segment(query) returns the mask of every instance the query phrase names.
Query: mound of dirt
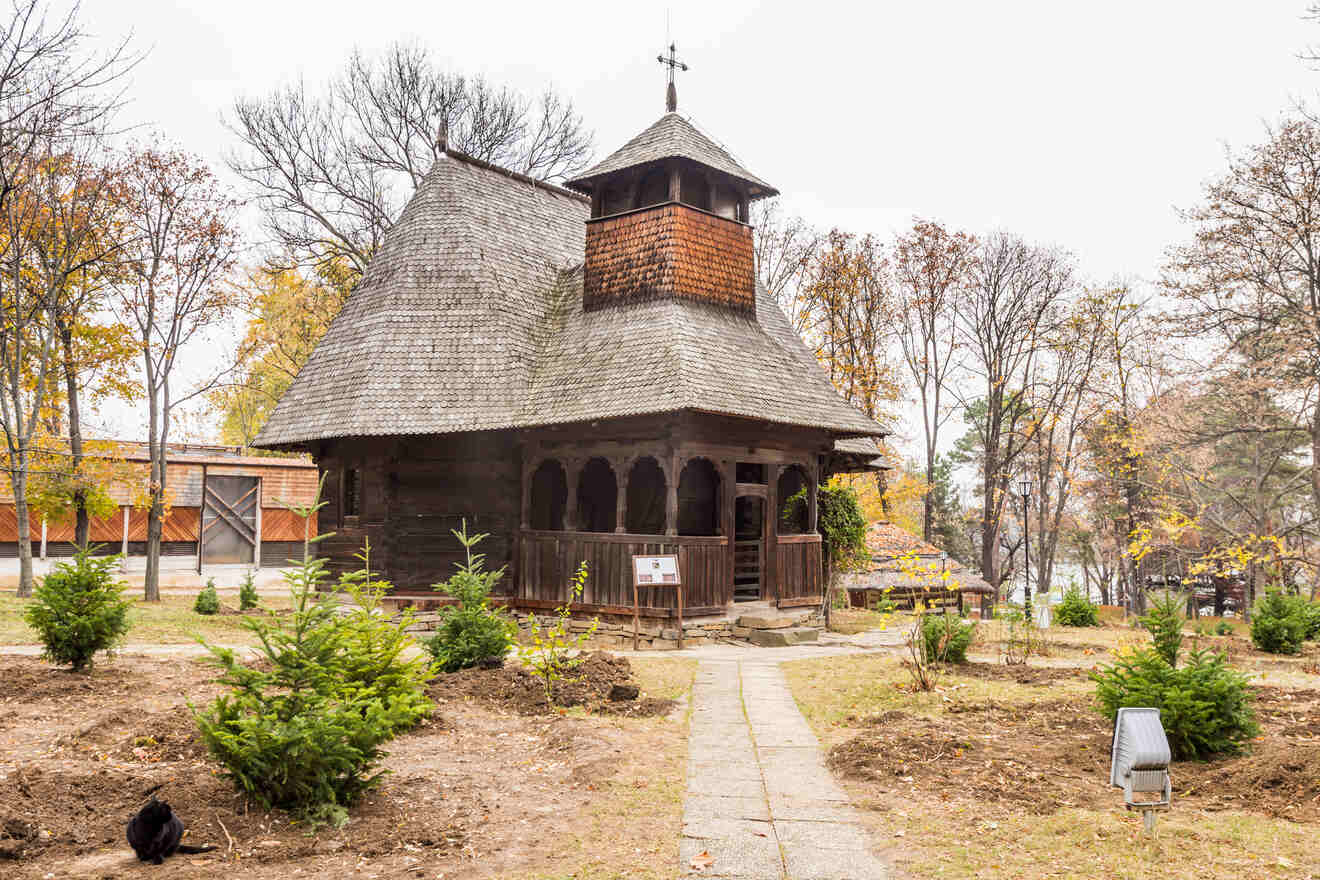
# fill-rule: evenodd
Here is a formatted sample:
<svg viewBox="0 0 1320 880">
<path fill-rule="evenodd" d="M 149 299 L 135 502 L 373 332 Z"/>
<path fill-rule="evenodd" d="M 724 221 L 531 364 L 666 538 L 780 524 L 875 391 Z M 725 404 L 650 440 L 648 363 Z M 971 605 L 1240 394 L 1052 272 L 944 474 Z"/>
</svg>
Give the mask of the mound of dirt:
<svg viewBox="0 0 1320 880">
<path fill-rule="evenodd" d="M 547 702 L 542 680 L 523 667 L 507 665 L 493 669 L 473 668 L 437 676 L 428 688 L 429 697 L 438 702 L 471 700 L 521 715 L 545 715 L 556 711 Z M 601 651 L 591 654 L 565 678 L 555 683 L 553 690 L 554 706 L 561 707 L 582 706 L 592 713 L 644 717 L 667 714 L 675 705 L 674 701 L 648 698 L 626 701 L 610 701 L 609 695 L 614 686 L 633 684 L 629 660 Z"/>
<path fill-rule="evenodd" d="M 206 757 L 206 748 L 199 735 L 196 723 L 189 711 L 155 712 L 133 724 L 133 731 L 117 745 L 118 756 L 126 760 L 154 763 L 165 761 L 193 761 Z"/>
<path fill-rule="evenodd" d="M 461 847 L 467 840 L 461 819 L 438 811 L 417 809 L 413 798 L 394 794 L 395 783 L 369 795 L 352 810 L 350 824 L 332 834 L 310 836 L 281 813 L 266 813 L 249 805 L 229 781 L 211 773 L 181 772 L 176 765 L 142 772 L 114 767 L 98 769 L 45 770 L 35 767 L 20 768 L 0 783 L 0 852 L 10 859 L 29 860 L 45 855 L 68 857 L 87 854 L 108 846 L 122 848 L 126 821 L 143 803 L 143 792 L 155 784 L 163 784 L 158 796 L 168 801 L 187 826 L 186 842 L 218 844 L 220 854 L 266 862 L 276 862 L 323 853 L 329 837 L 362 856 L 395 851 Z"/>
<path fill-rule="evenodd" d="M 141 676 L 120 667 L 95 666 L 91 672 L 74 672 L 70 669 L 54 666 L 34 659 L 9 657 L 0 662 L 0 702 L 29 702 L 40 700 L 68 698 L 83 699 L 96 696 L 122 694 L 142 684 Z"/>
<path fill-rule="evenodd" d="M 1022 665 L 1013 665 L 979 662 L 968 662 L 947 667 L 950 674 L 987 680 L 1010 681 L 1026 685 L 1043 685 L 1062 680 L 1071 680 L 1086 677 L 1087 669 L 1081 668 L 1037 667 Z"/>
</svg>

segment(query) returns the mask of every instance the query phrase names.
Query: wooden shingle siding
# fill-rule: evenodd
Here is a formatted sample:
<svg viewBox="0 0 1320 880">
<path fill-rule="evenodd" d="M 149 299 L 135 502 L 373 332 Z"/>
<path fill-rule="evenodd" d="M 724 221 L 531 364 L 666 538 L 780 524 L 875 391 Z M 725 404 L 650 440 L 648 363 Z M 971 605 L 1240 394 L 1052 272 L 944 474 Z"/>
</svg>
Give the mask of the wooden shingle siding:
<svg viewBox="0 0 1320 880">
<path fill-rule="evenodd" d="M 583 308 L 588 311 L 609 306 L 663 299 L 680 299 L 703 302 L 754 314 L 756 303 L 754 252 L 751 227 L 681 204 L 671 203 L 591 221 L 587 227 Z"/>
<path fill-rule="evenodd" d="M 700 131 L 688 120 L 676 112 L 669 112 L 602 161 L 567 183 L 568 188 L 588 192 L 599 180 L 626 169 L 670 159 L 684 159 L 693 161 L 743 183 L 755 188 L 759 197 L 777 195 L 776 189 L 747 170 L 724 149 Z"/>
</svg>

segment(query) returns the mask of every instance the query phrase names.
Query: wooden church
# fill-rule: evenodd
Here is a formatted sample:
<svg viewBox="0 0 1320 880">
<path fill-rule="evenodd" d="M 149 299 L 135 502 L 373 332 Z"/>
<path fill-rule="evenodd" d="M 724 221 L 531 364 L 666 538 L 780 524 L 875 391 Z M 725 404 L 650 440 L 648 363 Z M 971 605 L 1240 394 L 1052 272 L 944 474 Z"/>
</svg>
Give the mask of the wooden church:
<svg viewBox="0 0 1320 880">
<path fill-rule="evenodd" d="M 368 537 L 375 567 L 401 591 L 424 589 L 451 576 L 460 548 L 451 533 L 466 518 L 470 530 L 490 534 L 481 547 L 492 567 L 508 566 L 504 586 L 511 605 L 535 610 L 563 602 L 570 576 L 585 559 L 590 573 L 580 610 L 587 613 L 632 613 L 631 555 L 673 553 L 679 557 L 687 616 L 724 613 L 739 599 L 771 600 L 783 607 L 820 601 L 823 562 L 815 514 L 817 485 L 833 472 L 867 469 L 886 430 L 842 399 L 756 276 L 749 203 L 777 193 L 677 112 L 671 74 L 666 114 L 611 155 L 563 187 L 536 181 L 446 147 L 383 242 L 356 290 L 270 417 L 256 445 L 308 451 L 327 478 L 321 529 L 336 532 L 318 551 L 346 570 Z M 642 590 L 643 616 L 664 618 L 673 614 L 673 589 Z M 785 501 L 800 491 L 808 501 L 787 518 Z"/>
</svg>

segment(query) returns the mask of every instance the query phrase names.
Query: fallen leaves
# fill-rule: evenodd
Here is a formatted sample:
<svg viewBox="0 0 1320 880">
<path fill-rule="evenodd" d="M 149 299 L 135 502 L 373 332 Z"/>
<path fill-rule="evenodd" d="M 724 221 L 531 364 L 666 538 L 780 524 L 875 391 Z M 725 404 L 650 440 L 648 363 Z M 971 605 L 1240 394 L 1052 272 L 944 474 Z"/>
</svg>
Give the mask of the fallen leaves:
<svg viewBox="0 0 1320 880">
<path fill-rule="evenodd" d="M 690 862 L 690 867 L 697 871 L 703 871 L 713 866 L 716 860 L 710 855 L 708 851 L 703 850 L 702 852 L 692 858 Z"/>
</svg>

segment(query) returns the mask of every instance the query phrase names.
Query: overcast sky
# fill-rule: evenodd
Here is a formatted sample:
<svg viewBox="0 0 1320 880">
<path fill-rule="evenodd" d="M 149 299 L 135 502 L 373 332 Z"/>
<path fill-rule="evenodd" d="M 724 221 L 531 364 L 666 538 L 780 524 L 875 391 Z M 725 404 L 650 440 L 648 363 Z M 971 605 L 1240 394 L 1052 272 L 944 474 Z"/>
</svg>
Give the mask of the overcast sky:
<svg viewBox="0 0 1320 880">
<path fill-rule="evenodd" d="M 919 215 L 978 232 L 999 227 L 1070 249 L 1088 278 L 1154 278 L 1165 247 L 1187 235 L 1174 210 L 1196 202 L 1203 182 L 1223 169 L 1225 147 L 1250 144 L 1295 101 L 1314 98 L 1320 78 L 1295 57 L 1310 42 L 1320 43 L 1320 26 L 1303 20 L 1307 1 L 1062 3 L 1058 2 L 751 3 L 483 3 L 301 0 L 85 0 L 84 21 L 106 40 L 130 32 L 147 57 L 135 73 L 125 120 L 148 125 L 218 165 L 232 139 L 220 121 L 237 94 L 260 94 L 297 77 L 318 83 L 340 66 L 352 48 L 378 49 L 400 39 L 423 43 L 450 67 L 535 93 L 548 83 L 573 100 L 596 135 L 598 156 L 612 151 L 663 113 L 664 72 L 655 59 L 669 30 L 691 71 L 679 74 L 679 106 L 758 175 L 782 190 L 787 208 L 818 225 L 888 235 Z"/>
</svg>

